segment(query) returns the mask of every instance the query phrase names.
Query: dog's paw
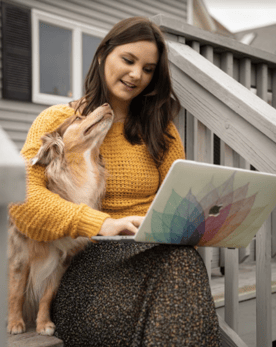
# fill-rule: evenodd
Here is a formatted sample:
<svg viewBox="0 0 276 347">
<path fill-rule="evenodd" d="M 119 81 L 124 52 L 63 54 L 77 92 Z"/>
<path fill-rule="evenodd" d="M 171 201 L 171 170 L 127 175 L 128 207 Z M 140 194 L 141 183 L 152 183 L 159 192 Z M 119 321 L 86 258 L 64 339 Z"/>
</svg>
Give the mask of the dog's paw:
<svg viewBox="0 0 276 347">
<path fill-rule="evenodd" d="M 40 323 L 37 324 L 36 330 L 38 334 L 43 335 L 52 336 L 54 334 L 55 328 L 55 324 L 53 322 L 49 321 L 48 322 Z"/>
<path fill-rule="evenodd" d="M 7 327 L 7 332 L 11 334 L 20 334 L 26 331 L 26 329 L 25 324 L 23 320 L 16 320 L 18 321 L 13 321 L 9 322 L 8 326 Z"/>
</svg>

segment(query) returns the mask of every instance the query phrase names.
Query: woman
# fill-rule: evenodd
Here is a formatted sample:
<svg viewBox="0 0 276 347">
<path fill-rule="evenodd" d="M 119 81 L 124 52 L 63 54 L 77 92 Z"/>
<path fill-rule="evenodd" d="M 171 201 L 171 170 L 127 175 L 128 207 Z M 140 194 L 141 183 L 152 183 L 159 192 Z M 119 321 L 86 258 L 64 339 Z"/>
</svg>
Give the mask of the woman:
<svg viewBox="0 0 276 347">
<path fill-rule="evenodd" d="M 21 153 L 28 159 L 36 154 L 39 139 L 45 132 L 54 130 L 65 119 L 78 112 L 85 116 L 105 102 L 109 102 L 115 114 L 114 123 L 100 148 L 109 174 L 102 212 L 96 211 L 83 204 L 77 205 L 64 201 L 50 192 L 45 187 L 43 167 L 28 168 L 28 200 L 25 204 L 13 206 L 10 211 L 14 221 L 20 230 L 36 240 L 47 241 L 66 236 L 116 235 L 126 230 L 135 233 L 173 161 L 184 157 L 183 145 L 176 129 L 171 121 L 178 112 L 180 105 L 171 85 L 166 48 L 163 36 L 159 28 L 147 19 L 138 16 L 119 22 L 105 37 L 96 52 L 86 79 L 84 97 L 68 106 L 63 105 L 53 106 L 42 113 L 33 124 Z M 193 247 L 162 245 L 111 243 L 100 242 L 92 244 L 76 256 L 63 278 L 52 308 L 52 314 L 56 327 L 56 335 L 63 340 L 66 346 L 220 346 L 218 323 L 210 290 L 208 278 L 203 261 Z M 38 235 L 37 231 L 43 224 L 43 233 Z"/>
</svg>

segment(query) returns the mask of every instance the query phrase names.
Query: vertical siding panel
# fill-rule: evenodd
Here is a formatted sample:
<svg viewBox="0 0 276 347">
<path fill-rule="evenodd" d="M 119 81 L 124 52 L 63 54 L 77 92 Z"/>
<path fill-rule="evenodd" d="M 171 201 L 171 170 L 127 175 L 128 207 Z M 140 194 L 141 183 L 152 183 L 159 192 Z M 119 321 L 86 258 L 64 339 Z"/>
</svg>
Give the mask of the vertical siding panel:
<svg viewBox="0 0 276 347">
<path fill-rule="evenodd" d="M 267 220 L 258 232 L 256 238 L 257 242 L 256 249 L 256 256 L 257 260 L 256 269 L 256 276 L 257 280 L 256 287 L 256 299 L 257 343 L 257 347 L 267 347 L 272 345 L 272 313 L 271 304 L 272 300 L 271 293 L 271 216 L 269 216 Z M 267 101 L 268 75 L 268 68 L 266 64 L 259 64 L 257 67 L 257 95 L 264 100 Z"/>
<path fill-rule="evenodd" d="M 238 313 L 239 306 L 238 291 L 238 277 L 239 263 L 238 265 L 239 256 L 238 249 L 225 249 L 225 320 L 228 324 L 234 331 L 238 332 L 238 324 L 239 320 Z M 238 157 L 236 153 L 226 144 L 221 142 L 222 144 L 221 152 L 222 154 L 222 160 L 221 164 L 228 166 L 238 166 Z M 222 54 L 221 66 L 222 70 L 229 75 L 233 77 L 234 62 L 233 61 L 233 54 L 229 52 Z"/>
</svg>

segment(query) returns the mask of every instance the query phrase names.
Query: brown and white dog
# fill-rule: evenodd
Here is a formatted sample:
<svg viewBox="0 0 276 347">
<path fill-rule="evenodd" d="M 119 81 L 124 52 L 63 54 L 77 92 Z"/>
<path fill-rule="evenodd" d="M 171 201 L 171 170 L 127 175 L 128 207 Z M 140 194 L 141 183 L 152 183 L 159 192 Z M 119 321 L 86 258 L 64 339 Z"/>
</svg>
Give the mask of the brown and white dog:
<svg viewBox="0 0 276 347">
<path fill-rule="evenodd" d="M 100 209 L 101 203 L 105 190 L 106 172 L 100 154 L 99 148 L 112 124 L 114 116 L 113 112 L 107 103 L 98 108 L 86 117 L 74 115 L 66 120 L 57 130 L 42 137 L 42 145 L 37 154 L 31 161 L 31 165 L 39 164 L 46 166 L 47 188 L 67 200 L 77 204 L 84 203 L 94 209 Z M 50 318 L 50 308 L 52 299 L 56 293 L 62 276 L 68 267 L 72 257 L 89 243 L 89 238 L 79 237 L 75 239 L 66 237 L 50 242 L 40 242 L 30 239 L 23 234 L 12 224 L 9 230 L 9 298 L 8 332 L 14 334 L 23 333 L 26 329 L 25 322 L 36 317 L 36 331 L 43 335 L 52 335 L 56 327 Z"/>
</svg>

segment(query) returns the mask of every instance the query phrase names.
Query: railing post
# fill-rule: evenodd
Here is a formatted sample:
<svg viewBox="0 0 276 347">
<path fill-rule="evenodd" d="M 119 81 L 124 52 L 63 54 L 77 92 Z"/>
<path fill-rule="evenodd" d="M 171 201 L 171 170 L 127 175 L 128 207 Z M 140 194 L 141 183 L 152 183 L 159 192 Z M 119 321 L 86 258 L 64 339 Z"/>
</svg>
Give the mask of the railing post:
<svg viewBox="0 0 276 347">
<path fill-rule="evenodd" d="M 272 344 L 272 313 L 271 304 L 272 300 L 271 291 L 271 214 L 256 235 L 257 242 L 256 247 L 256 276 L 257 280 L 256 287 L 256 300 L 257 342 L 257 347 L 270 347 Z M 266 64 L 259 64 L 257 67 L 257 95 L 265 101 L 267 102 L 268 74 L 268 68 Z"/>
<path fill-rule="evenodd" d="M 239 261 L 239 253 L 238 249 L 226 249 L 221 251 L 221 255 L 225 255 L 225 321 L 232 329 L 238 333 L 239 315 L 238 283 Z M 237 153 L 231 149 L 228 145 L 221 141 L 221 165 L 235 167 L 239 166 L 239 158 Z M 234 66 L 233 53 L 227 52 L 222 55 L 221 67 L 224 72 L 233 77 Z"/>
<path fill-rule="evenodd" d="M 249 58 L 245 58 L 240 61 L 240 76 L 239 80 L 241 84 L 250 90 L 251 86 L 251 61 Z M 245 248 L 240 248 L 239 251 L 239 263 L 242 263 L 245 259 L 249 257 L 250 253 L 250 244 Z M 250 163 L 240 156 L 240 168 L 248 170 L 250 170 Z"/>
<path fill-rule="evenodd" d="M 197 142 L 197 151 L 195 154 L 195 160 L 208 163 L 213 164 L 213 132 L 207 128 L 204 124 L 197 120 L 196 125 L 197 133 L 198 137 Z M 208 247 L 208 248 L 204 247 L 197 250 L 203 259 L 209 276 L 209 282 L 211 279 L 211 269 L 213 253 L 213 249 Z M 213 48 L 210 46 L 203 46 L 201 54 L 207 59 L 213 63 Z M 200 46 L 194 43 L 194 47 L 193 48 L 199 52 Z"/>
<path fill-rule="evenodd" d="M 271 256 L 272 258 L 276 256 L 276 207 L 272 213 L 272 225 L 271 230 L 272 236 L 271 243 L 272 241 L 271 248 Z M 272 105 L 275 109 L 276 107 L 276 69 L 274 69 L 272 73 Z"/>
<path fill-rule="evenodd" d="M 197 142 L 198 136 L 198 121 L 191 113 L 187 111 L 186 113 L 187 125 L 187 134 L 186 149 L 187 159 L 190 160 L 196 160 L 197 162 L 198 144 L 198 140 Z M 199 53 L 200 51 L 200 47 L 199 42 L 193 41 L 191 46 L 195 51 Z"/>
<path fill-rule="evenodd" d="M 182 106 L 181 109 L 178 115 L 174 120 L 174 122 L 177 128 L 185 149 L 186 159 L 187 157 L 187 149 L 185 145 L 187 144 L 187 133 L 185 127 L 186 111 Z M 178 42 L 186 44 L 185 43 L 185 38 L 180 36 L 177 38 Z"/>
<path fill-rule="evenodd" d="M 6 332 L 7 302 L 7 225 L 7 205 L 11 202 L 22 201 L 25 197 L 25 172 L 24 163 L 15 146 L 8 137 L 0 126 L 0 343 L 1 347 L 7 347 Z"/>
<path fill-rule="evenodd" d="M 257 337 L 257 347 L 272 347 L 272 313 L 271 304 L 272 300 L 271 293 L 271 216 L 270 216 L 257 233 L 256 252 L 256 279 L 257 277 L 256 285 L 256 321 L 257 327 L 256 331 Z"/>
</svg>

